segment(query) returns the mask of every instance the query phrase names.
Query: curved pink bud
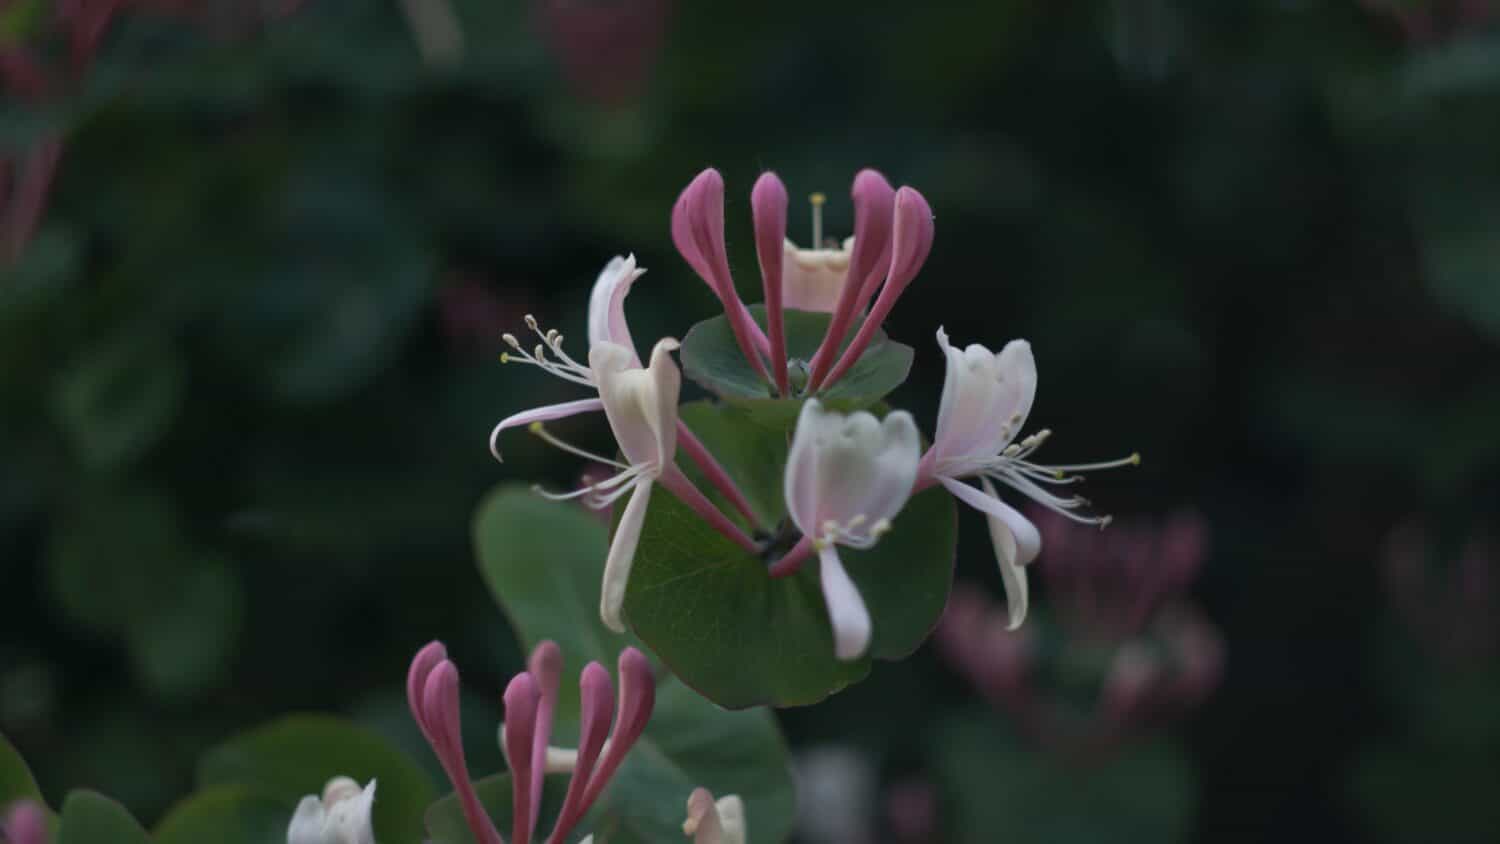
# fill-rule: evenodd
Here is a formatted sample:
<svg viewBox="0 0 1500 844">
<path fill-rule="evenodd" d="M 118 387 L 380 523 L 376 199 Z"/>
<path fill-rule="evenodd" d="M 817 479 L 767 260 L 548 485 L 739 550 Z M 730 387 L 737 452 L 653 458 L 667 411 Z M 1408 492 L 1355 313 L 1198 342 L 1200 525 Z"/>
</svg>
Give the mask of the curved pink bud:
<svg viewBox="0 0 1500 844">
<path fill-rule="evenodd" d="M 447 659 L 447 652 L 443 643 L 435 640 L 418 651 L 410 666 L 407 679 L 407 695 L 409 707 L 415 720 L 430 745 L 434 743 L 433 734 L 426 722 L 424 703 L 424 695 L 427 679 L 436 666 Z"/>
<path fill-rule="evenodd" d="M 709 168 L 701 172 L 680 195 L 672 210 L 671 227 L 673 241 L 682 257 L 709 286 L 720 300 L 742 353 L 760 377 L 767 376 L 759 355 L 759 349 L 769 348 L 769 342 L 754 322 L 735 289 L 729 266 L 724 237 L 724 182 L 717 170 Z"/>
<path fill-rule="evenodd" d="M 533 649 L 528 661 L 528 672 L 535 678 L 540 695 L 536 724 L 532 748 L 532 769 L 535 773 L 531 785 L 531 803 L 534 808 L 532 824 L 527 834 L 534 833 L 538 821 L 536 807 L 540 807 L 545 776 L 547 751 L 551 736 L 555 713 L 562 665 L 562 656 L 559 646 L 551 640 L 544 640 Z"/>
<path fill-rule="evenodd" d="M 534 766 L 533 745 L 537 732 L 538 712 L 542 695 L 535 678 L 529 673 L 520 673 L 510 681 L 503 696 L 505 712 L 504 750 L 512 771 L 513 809 L 512 841 L 516 844 L 530 844 L 540 800 L 532 801 L 533 781 L 543 778 L 545 768 Z"/>
<path fill-rule="evenodd" d="M 833 312 L 829 327 L 811 365 L 809 393 L 820 386 L 837 359 L 840 346 L 856 315 L 863 310 L 884 276 L 889 264 L 891 231 L 895 192 L 883 175 L 875 170 L 866 168 L 856 175 L 851 190 L 855 221 L 854 239 L 846 281 Z"/>
<path fill-rule="evenodd" d="M 582 818 L 589 806 L 584 802 L 597 761 L 611 729 L 611 707 L 614 695 L 613 686 L 608 671 L 597 662 L 590 662 L 580 675 L 581 704 L 580 717 L 580 736 L 575 769 L 554 828 L 548 839 L 549 844 L 560 844 Z"/>
<path fill-rule="evenodd" d="M 468 771 L 462 745 L 458 670 L 452 662 L 445 659 L 435 665 L 427 675 L 422 694 L 422 718 L 433 749 L 455 789 L 470 829 L 481 844 L 503 844 L 503 840 L 480 803 Z"/>
<path fill-rule="evenodd" d="M 790 395 L 787 368 L 787 357 L 783 309 L 783 289 L 784 243 L 786 234 L 788 198 L 786 190 L 780 179 L 772 172 L 766 172 L 759 177 L 752 191 L 751 202 L 757 254 L 761 270 L 764 289 L 773 376 L 782 395 Z M 813 244 L 812 249 L 820 248 L 821 244 Z"/>
<path fill-rule="evenodd" d="M 586 812 L 606 786 L 625 756 L 644 730 L 654 707 L 655 693 L 655 678 L 647 658 L 637 649 L 629 647 L 622 651 L 618 659 L 619 695 L 614 729 L 604 756 L 590 780 L 589 787 L 582 802 L 581 811 Z"/>
<path fill-rule="evenodd" d="M 857 362 L 906 288 L 916 276 L 930 253 L 935 235 L 935 227 L 931 207 L 920 193 L 912 188 L 904 186 L 896 193 L 892 227 L 892 241 L 888 276 L 879 296 L 856 336 L 823 383 L 834 383 Z"/>
</svg>

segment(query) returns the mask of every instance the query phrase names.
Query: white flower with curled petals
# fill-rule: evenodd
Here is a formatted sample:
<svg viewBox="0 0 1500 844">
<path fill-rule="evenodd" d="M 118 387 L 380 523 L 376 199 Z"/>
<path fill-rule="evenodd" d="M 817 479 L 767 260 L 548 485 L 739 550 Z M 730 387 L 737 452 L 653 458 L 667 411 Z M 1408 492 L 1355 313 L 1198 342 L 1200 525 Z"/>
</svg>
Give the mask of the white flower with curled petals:
<svg viewBox="0 0 1500 844">
<path fill-rule="evenodd" d="M 1089 503 L 1081 497 L 1060 497 L 1042 485 L 1064 486 L 1083 480 L 1072 472 L 1139 464 L 1139 454 L 1118 461 L 1073 465 L 1041 465 L 1026 459 L 1050 437 L 1045 429 L 1018 442 L 1014 441 L 1030 413 L 1037 389 L 1037 370 L 1030 346 L 1025 340 L 1012 340 L 997 354 L 976 343 L 962 349 L 952 346 L 941 327 L 936 337 L 948 363 L 934 443 L 922 462 L 922 481 L 938 481 L 958 499 L 985 514 L 1006 591 L 1011 629 L 1021 625 L 1029 608 L 1025 568 L 1040 552 L 1041 536 L 1029 519 L 1000 500 L 993 482 L 999 481 L 1075 521 L 1104 526 L 1111 518 L 1082 515 L 1077 510 Z M 975 489 L 959 479 L 979 477 L 982 489 Z"/>
<path fill-rule="evenodd" d="M 872 622 L 861 596 L 836 553 L 838 544 L 861 549 L 873 547 L 908 500 L 916 477 L 920 451 L 920 437 L 911 415 L 903 411 L 890 412 L 882 422 L 866 411 L 847 415 L 825 410 L 819 401 L 810 398 L 802 407 L 788 458 L 785 480 L 785 494 L 789 515 L 800 530 L 812 539 L 820 560 L 820 581 L 834 634 L 836 655 L 843 660 L 857 659 L 868 648 Z"/>
<path fill-rule="evenodd" d="M 631 362 L 637 367 L 641 365 L 624 315 L 624 301 L 634 282 L 646 271 L 637 267 L 634 256 L 612 258 L 600 273 L 591 291 L 588 318 L 588 336 L 590 349 L 601 343 L 611 343 L 628 351 Z M 529 352 L 515 335 L 507 333 L 502 337 L 512 351 L 502 355 L 502 362 L 528 364 L 567 381 L 597 390 L 598 385 L 592 368 L 574 359 L 563 348 L 564 336 L 555 330 L 543 330 L 534 317 L 528 314 L 524 320 L 540 342 Z M 492 431 L 490 439 L 491 452 L 499 459 L 498 437 L 505 430 L 604 409 L 600 398 L 589 398 L 521 411 L 501 421 Z"/>
<path fill-rule="evenodd" d="M 745 844 L 748 839 L 744 806 L 740 796 L 731 794 L 716 800 L 710 791 L 700 787 L 692 792 L 687 801 L 687 817 L 683 824 L 684 835 L 692 838 L 693 844 Z"/>
<path fill-rule="evenodd" d="M 328 781 L 321 797 L 310 795 L 302 798 L 289 824 L 287 835 L 287 844 L 375 844 L 371 815 L 377 782 L 372 780 L 362 789 L 355 780 L 345 777 L 336 777 Z"/>
<path fill-rule="evenodd" d="M 613 477 L 579 491 L 594 498 L 593 506 L 605 506 L 630 492 L 631 496 L 616 529 L 606 561 L 601 590 L 601 619 L 615 633 L 625 630 L 621 613 L 626 586 L 654 484 L 674 463 L 678 430 L 678 403 L 682 376 L 670 353 L 679 347 L 678 340 L 667 338 L 655 344 L 648 367 L 638 365 L 633 351 L 609 341 L 594 344 L 590 352 L 590 363 L 610 425 L 627 465 L 608 460 L 623 471 Z"/>
</svg>

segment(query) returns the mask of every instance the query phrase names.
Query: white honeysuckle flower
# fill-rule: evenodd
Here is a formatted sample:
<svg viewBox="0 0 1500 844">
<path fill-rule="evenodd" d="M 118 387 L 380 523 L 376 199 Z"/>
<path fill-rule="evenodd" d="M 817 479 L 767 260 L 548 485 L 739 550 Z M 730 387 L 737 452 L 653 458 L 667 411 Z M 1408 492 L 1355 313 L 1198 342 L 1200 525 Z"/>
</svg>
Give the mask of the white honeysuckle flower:
<svg viewBox="0 0 1500 844">
<path fill-rule="evenodd" d="M 920 437 L 910 413 L 893 410 L 882 422 L 868 412 L 845 414 L 825 410 L 819 401 L 811 398 L 802 406 L 787 463 L 784 489 L 788 510 L 796 526 L 811 539 L 819 555 L 821 585 L 834 634 L 836 655 L 843 660 L 857 659 L 868 648 L 872 623 L 862 598 L 836 553 L 838 544 L 861 549 L 873 547 L 908 500 L 916 478 L 920 451 Z"/>
<path fill-rule="evenodd" d="M 680 344 L 670 337 L 655 344 L 648 367 L 641 368 L 631 350 L 608 341 L 592 346 L 589 358 L 604 410 L 627 465 L 595 455 L 590 458 L 621 468 L 618 475 L 562 497 L 589 496 L 592 506 L 604 507 L 630 492 L 630 497 L 618 525 L 607 556 L 601 588 L 601 618 L 612 631 L 624 632 L 624 623 L 620 615 L 626 586 L 654 484 L 673 465 L 678 431 L 678 402 L 681 386 L 681 373 L 670 355 Z"/>
<path fill-rule="evenodd" d="M 340 776 L 327 781 L 321 797 L 309 795 L 302 798 L 290 822 L 287 833 L 287 844 L 375 844 L 371 815 L 377 782 L 373 779 L 362 789 L 354 779 Z"/>
<path fill-rule="evenodd" d="M 634 255 L 612 258 L 600 273 L 591 291 L 588 319 L 588 337 L 591 349 L 598 343 L 611 343 L 628 350 L 635 367 L 641 365 L 625 319 L 624 301 L 633 284 L 646 270 L 637 267 Z M 542 330 L 536 319 L 528 313 L 524 320 L 540 342 L 528 352 L 517 337 L 508 333 L 502 337 L 512 351 L 502 355 L 502 361 L 528 364 L 572 383 L 597 389 L 597 382 L 592 368 L 575 360 L 563 348 L 564 336 L 555 330 Z M 502 431 L 603 409 L 603 402 L 596 397 L 525 410 L 502 420 L 492 431 L 490 438 L 491 453 L 499 460 L 498 439 Z"/>
<path fill-rule="evenodd" d="M 1042 485 L 1065 486 L 1082 480 L 1075 472 L 1139 464 L 1138 453 L 1117 461 L 1072 465 L 1041 465 L 1026 459 L 1050 437 L 1048 429 L 1014 442 L 1030 413 L 1037 389 L 1037 370 L 1030 346 L 1025 340 L 1012 340 L 997 354 L 977 343 L 962 349 L 952 346 L 941 327 L 936 337 L 948 363 L 933 446 L 923 460 L 923 479 L 941 483 L 952 495 L 985 514 L 1007 594 L 1010 626 L 1013 630 L 1023 622 L 1029 605 L 1025 566 L 1037 557 L 1042 542 L 1037 528 L 1018 511 L 1001 501 L 993 482 L 1003 483 L 1073 520 L 1090 525 L 1108 525 L 1110 516 L 1087 516 L 1076 511 L 1089 502 L 1078 496 L 1063 498 Z M 971 476 L 980 478 L 982 491 L 960 481 Z"/>
<path fill-rule="evenodd" d="M 806 311 L 831 313 L 835 308 L 848 276 L 854 241 L 851 236 L 844 240 L 841 248 L 824 248 L 816 244 L 810 249 L 800 249 L 789 239 L 784 240 L 783 263 L 783 301 L 786 308 Z"/>
<path fill-rule="evenodd" d="M 709 790 L 699 787 L 692 792 L 687 801 L 687 817 L 682 826 L 684 835 L 693 839 L 693 844 L 746 844 L 748 839 L 747 826 L 743 801 L 738 795 L 731 794 L 717 800 Z"/>
</svg>

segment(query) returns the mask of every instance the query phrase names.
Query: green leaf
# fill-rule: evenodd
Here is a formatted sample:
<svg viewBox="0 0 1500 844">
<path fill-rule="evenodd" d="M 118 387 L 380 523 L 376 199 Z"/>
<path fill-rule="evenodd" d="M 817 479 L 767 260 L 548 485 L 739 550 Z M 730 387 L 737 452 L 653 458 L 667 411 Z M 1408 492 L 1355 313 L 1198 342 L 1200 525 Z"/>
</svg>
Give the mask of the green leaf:
<svg viewBox="0 0 1500 844">
<path fill-rule="evenodd" d="M 77 789 L 69 794 L 63 804 L 57 844 L 150 844 L 151 839 L 126 809 L 118 803 L 96 792 Z"/>
<path fill-rule="evenodd" d="M 74 451 L 87 466 L 98 469 L 115 469 L 138 458 L 167 434 L 180 409 L 186 376 L 181 359 L 161 342 L 140 338 L 127 338 L 93 349 L 61 375 L 54 392 L 53 409 L 60 428 L 68 435 Z"/>
<path fill-rule="evenodd" d="M 191 571 L 183 572 L 164 593 L 171 599 L 162 601 L 154 614 L 133 626 L 128 635 L 131 654 L 137 672 L 154 693 L 163 698 L 184 698 L 208 688 L 227 674 L 240 632 L 243 598 L 235 570 L 225 561 L 209 557 Z"/>
<path fill-rule="evenodd" d="M 681 359 L 687 376 L 717 395 L 778 423 L 795 419 L 798 400 L 776 398 L 772 385 L 756 374 L 742 354 L 725 315 L 720 315 L 693 325 L 682 342 Z M 879 331 L 855 365 L 837 382 L 818 394 L 834 407 L 855 408 L 873 404 L 905 381 L 915 355 L 911 347 L 889 340 L 883 331 Z M 788 354 L 793 372 L 804 371 L 822 341 L 830 321 L 830 314 L 787 310 L 784 317 Z M 756 321 L 764 327 L 766 321 L 764 305 L 754 305 L 749 308 Z M 840 346 L 846 348 L 854 329 Z"/>
<path fill-rule="evenodd" d="M 29 799 L 43 802 L 42 794 L 27 764 L 9 739 L 0 733 L 0 808 L 16 800 Z"/>
<path fill-rule="evenodd" d="M 293 808 L 276 799 L 261 794 L 246 786 L 230 785 L 204 789 L 174 807 L 154 830 L 155 844 L 203 844 L 208 841 L 217 844 L 277 844 L 285 840 Z"/>
<path fill-rule="evenodd" d="M 336 776 L 349 776 L 363 784 L 374 778 L 378 781 L 373 820 L 378 841 L 413 841 L 421 839 L 423 811 L 436 795 L 431 782 L 419 766 L 377 734 L 341 719 L 319 715 L 294 715 L 245 733 L 209 751 L 200 762 L 199 781 L 202 786 L 242 785 L 286 809 L 286 821 L 301 796 L 321 793 L 327 781 Z"/>
<path fill-rule="evenodd" d="M 773 580 L 767 573 L 767 562 L 729 542 L 668 493 L 653 495 L 627 590 L 624 610 L 632 629 L 689 685 L 722 706 L 738 709 L 763 704 L 783 706 L 812 704 L 865 677 L 870 660 L 837 661 L 814 560 L 793 576 Z M 870 550 L 840 549 L 840 553 L 868 606 L 874 625 L 870 656 L 888 659 L 904 658 L 920 645 L 941 615 L 951 581 L 956 544 L 956 510 L 948 493 L 936 488 L 915 497 L 894 521 L 893 530 Z M 777 455 L 766 457 L 764 429 L 743 413 L 704 402 L 684 405 L 681 415 L 753 500 L 771 512 L 773 526 L 784 518 L 781 469 L 785 462 L 785 437 L 778 434 Z"/>
<path fill-rule="evenodd" d="M 728 712 L 701 697 L 670 675 L 658 682 L 657 705 L 645 733 L 596 807 L 598 842 L 653 842 L 679 840 L 687 796 L 695 786 L 707 787 L 717 795 L 739 794 L 746 803 L 752 842 L 770 844 L 786 840 L 795 809 L 784 743 L 769 711 Z M 600 572 L 607 549 L 605 525 L 575 505 L 546 501 L 520 487 L 506 486 L 490 494 L 479 509 L 474 529 L 482 573 L 528 648 L 543 639 L 554 639 L 562 647 L 566 666 L 561 690 L 573 700 L 571 711 L 559 705 L 560 719 L 552 744 L 572 745 L 577 733 L 568 723 L 576 719 L 576 677 L 585 660 L 597 660 L 612 670 L 619 650 L 637 640 L 609 632 L 600 622 L 597 609 Z"/>
<path fill-rule="evenodd" d="M 1187 761 L 1174 745 L 1161 741 L 1123 747 L 1116 754 L 1086 766 L 1025 747 L 1003 728 L 1000 717 L 990 713 L 955 717 L 940 725 L 935 742 L 938 771 L 952 798 L 955 844 L 988 844 L 999 839 L 1018 844 L 1049 844 L 1061 841 L 1146 841 L 1168 843 L 1186 839 L 1193 811 L 1193 775 Z"/>
<path fill-rule="evenodd" d="M 596 661 L 613 671 L 618 653 L 627 646 L 644 647 L 632 636 L 620 636 L 604 628 L 599 619 L 599 587 L 609 539 L 602 524 L 581 507 L 549 501 L 519 485 L 500 485 L 479 505 L 472 530 L 481 574 L 529 653 L 542 639 L 556 640 L 563 653 L 565 678 L 574 678 L 587 662 Z M 558 718 L 572 719 L 577 717 L 579 692 L 574 682 L 563 682 L 559 692 Z"/>
<path fill-rule="evenodd" d="M 432 844 L 473 844 L 476 840 L 469 828 L 456 794 L 450 794 L 432 805 L 426 813 L 426 828 Z M 510 773 L 503 773 L 476 780 L 475 788 L 481 803 L 500 832 L 509 841 L 512 821 L 512 779 Z M 544 780 L 542 805 L 537 826 L 537 838 L 547 835 L 564 800 L 569 777 L 554 775 Z M 590 827 L 586 820 L 566 839 L 571 842 L 577 841 L 587 834 Z"/>
</svg>

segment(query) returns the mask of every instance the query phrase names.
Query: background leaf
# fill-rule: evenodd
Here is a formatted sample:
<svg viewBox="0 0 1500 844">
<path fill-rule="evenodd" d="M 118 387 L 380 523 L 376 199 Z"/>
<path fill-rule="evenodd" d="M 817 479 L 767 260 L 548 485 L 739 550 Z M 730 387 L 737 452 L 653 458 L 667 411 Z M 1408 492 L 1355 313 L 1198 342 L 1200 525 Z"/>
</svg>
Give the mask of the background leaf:
<svg viewBox="0 0 1500 844">
<path fill-rule="evenodd" d="M 794 803 L 785 745 L 769 711 L 728 712 L 703 698 L 670 674 L 659 677 L 656 708 L 645 732 L 595 809 L 597 840 L 648 844 L 680 838 L 686 798 L 694 787 L 707 787 L 718 796 L 736 792 L 745 800 L 752 842 L 771 844 L 785 840 L 790 830 Z M 476 517 L 475 534 L 481 568 L 489 585 L 528 648 L 543 639 L 555 639 L 563 649 L 565 664 L 561 691 L 576 703 L 576 678 L 586 658 L 597 659 L 613 672 L 616 654 L 635 639 L 610 633 L 598 619 L 599 576 L 607 546 L 605 525 L 578 506 L 546 501 L 519 487 L 506 485 L 489 494 Z M 576 744 L 576 727 L 561 722 L 551 743 L 567 746 Z"/>
<path fill-rule="evenodd" d="M 217 844 L 279 844 L 285 840 L 293 809 L 287 807 L 283 801 L 262 794 L 247 786 L 225 785 L 201 790 L 174 807 L 153 831 L 156 844 L 202 844 L 213 841 Z"/>
<path fill-rule="evenodd" d="M 377 839 L 396 841 L 417 840 L 422 833 L 422 814 L 436 795 L 427 774 L 415 763 L 376 734 L 341 719 L 322 715 L 293 715 L 246 733 L 214 748 L 200 761 L 199 784 L 204 787 L 240 785 L 283 806 L 287 820 L 302 796 L 321 793 L 327 781 L 336 776 L 350 776 L 362 785 L 373 779 L 378 780 L 373 818 Z"/>
<path fill-rule="evenodd" d="M 56 844 L 150 844 L 151 839 L 125 808 L 118 803 L 93 791 L 79 790 L 70 793 L 64 801 L 61 814 L 61 824 Z"/>
</svg>

